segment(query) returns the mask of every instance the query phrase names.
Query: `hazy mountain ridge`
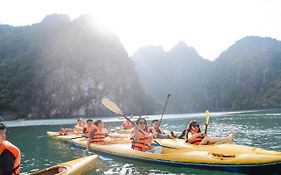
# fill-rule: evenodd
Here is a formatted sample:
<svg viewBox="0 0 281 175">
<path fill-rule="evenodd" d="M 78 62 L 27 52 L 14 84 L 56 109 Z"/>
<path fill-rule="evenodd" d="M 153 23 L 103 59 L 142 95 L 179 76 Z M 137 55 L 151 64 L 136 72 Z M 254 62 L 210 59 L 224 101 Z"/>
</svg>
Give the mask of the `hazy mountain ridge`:
<svg viewBox="0 0 281 175">
<path fill-rule="evenodd" d="M 109 97 L 115 100 L 122 108 L 125 112 L 137 114 L 142 113 L 150 113 L 151 109 L 147 103 L 148 99 L 139 81 L 135 70 L 133 61 L 128 57 L 127 53 L 117 37 L 114 33 L 106 32 L 99 26 L 91 16 L 85 15 L 80 17 L 74 21 L 70 21 L 68 16 L 64 15 L 49 15 L 40 23 L 29 26 L 21 27 L 16 27 L 0 25 L 0 112 L 8 112 L 20 116 L 25 116 L 29 114 L 39 116 L 89 115 L 88 116 L 108 114 L 108 111 L 102 106 L 100 101 L 102 97 Z"/>
<path fill-rule="evenodd" d="M 246 37 L 238 41 L 225 51 L 214 61 L 210 61 L 201 57 L 194 48 L 189 46 L 185 42 L 180 42 L 168 52 L 164 51 L 162 47 L 156 46 L 149 46 L 141 48 L 130 59 L 119 39 L 115 34 L 107 31 L 96 23 L 94 18 L 84 15 L 72 21 L 65 15 L 49 15 L 39 23 L 28 26 L 15 27 L 7 25 L 0 25 L 0 116 L 6 113 L 21 116 L 33 115 L 38 116 L 95 115 L 103 115 L 109 112 L 101 105 L 100 99 L 105 96 L 114 99 L 126 113 L 134 114 L 157 113 L 161 112 L 167 93 L 172 93 L 172 97 L 168 107 L 169 112 L 178 113 L 203 111 L 207 109 L 216 111 L 281 107 L 281 42 L 271 38 L 253 37 Z M 154 99 L 159 103 L 158 107 L 155 106 Z"/>
<path fill-rule="evenodd" d="M 194 49 L 181 42 L 174 48 L 167 52 L 159 49 L 152 55 L 149 50 L 155 50 L 156 46 L 146 47 L 139 49 L 132 57 L 136 64 L 136 68 L 139 74 L 141 81 L 148 93 L 158 99 L 163 99 L 169 93 L 173 94 L 171 105 L 170 112 L 189 112 L 202 111 L 207 109 L 212 110 L 234 110 L 247 109 L 266 108 L 281 107 L 281 100 L 280 96 L 281 88 L 281 42 L 275 39 L 250 36 L 239 40 L 212 62 L 206 60 L 199 56 Z M 143 64 L 148 72 L 144 73 Z M 160 67 L 166 67 L 160 71 Z M 158 66 L 154 61 L 157 60 Z"/>
</svg>

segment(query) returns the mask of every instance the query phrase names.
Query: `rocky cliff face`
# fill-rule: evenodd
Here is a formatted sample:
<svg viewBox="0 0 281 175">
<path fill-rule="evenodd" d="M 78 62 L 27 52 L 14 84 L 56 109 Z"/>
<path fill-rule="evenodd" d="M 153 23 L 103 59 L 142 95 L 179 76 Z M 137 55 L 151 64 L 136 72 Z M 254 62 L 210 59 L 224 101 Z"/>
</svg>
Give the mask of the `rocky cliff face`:
<svg viewBox="0 0 281 175">
<path fill-rule="evenodd" d="M 108 114 L 108 112 L 101 104 L 101 98 L 108 97 L 116 101 L 125 112 L 134 114 L 151 112 L 147 102 L 147 98 L 140 83 L 132 61 L 128 56 L 119 39 L 114 33 L 107 32 L 96 23 L 94 18 L 90 16 L 83 16 L 71 22 L 66 15 L 49 15 L 40 23 L 25 27 L 10 27 L 11 36 L 5 36 L 8 41 L 18 40 L 14 46 L 7 44 L 7 47 L 14 48 L 20 45 L 25 46 L 22 49 L 25 54 L 24 56 L 16 49 L 14 49 L 17 54 L 15 55 L 6 50 L 5 53 L 12 56 L 6 57 L 3 53 L 0 61 L 18 58 L 20 62 L 22 57 L 25 61 L 21 64 L 27 64 L 30 70 L 29 79 L 24 83 L 28 83 L 30 90 L 25 98 L 18 102 L 20 105 L 27 104 L 24 109 L 19 108 L 15 111 L 10 105 L 13 100 L 1 111 L 13 111 L 17 113 L 40 115 L 48 116 L 52 115 L 56 116 L 69 115 L 97 115 Z M 13 93 L 18 90 L 16 87 L 10 89 L 4 85 L 1 85 Z M 18 73 L 10 76 L 13 77 L 19 77 Z M 2 30 L 6 26 L 1 26 Z"/>
<path fill-rule="evenodd" d="M 188 112 L 199 108 L 201 102 L 192 100 L 195 98 L 203 98 L 197 90 L 205 87 L 205 81 L 201 80 L 208 76 L 210 61 L 204 59 L 196 52 L 194 48 L 187 46 L 184 42 L 180 42 L 168 52 L 163 51 L 162 47 L 156 46 L 150 46 L 139 49 L 133 56 L 132 58 L 136 64 L 136 68 L 139 74 L 140 79 L 146 90 L 152 96 L 158 101 L 164 101 L 168 93 L 172 93 L 172 97 L 168 107 L 169 107 L 168 111 L 173 112 Z"/>
<path fill-rule="evenodd" d="M 171 104 L 170 112 L 186 112 L 203 111 L 207 109 L 220 111 L 223 110 L 230 110 L 253 109 L 281 107 L 281 100 L 280 96 L 281 88 L 281 76 L 280 72 L 281 68 L 281 42 L 271 38 L 254 37 L 246 37 L 238 41 L 227 50 L 222 53 L 216 60 L 212 62 L 205 60 L 198 55 L 194 49 L 181 42 L 170 51 L 165 53 L 160 47 L 151 46 L 143 48 L 137 51 L 133 57 L 142 83 L 149 94 L 158 99 L 165 98 L 166 94 L 170 93 L 174 94 L 170 106 Z"/>
</svg>

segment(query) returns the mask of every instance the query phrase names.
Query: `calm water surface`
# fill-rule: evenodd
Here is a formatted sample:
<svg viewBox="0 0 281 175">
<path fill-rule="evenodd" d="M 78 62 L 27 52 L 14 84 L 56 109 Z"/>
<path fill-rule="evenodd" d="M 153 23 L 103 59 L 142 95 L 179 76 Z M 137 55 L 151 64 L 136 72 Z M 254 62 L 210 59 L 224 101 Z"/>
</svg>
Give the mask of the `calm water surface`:
<svg viewBox="0 0 281 175">
<path fill-rule="evenodd" d="M 63 162 L 82 157 L 84 155 L 82 150 L 78 149 L 67 143 L 55 141 L 47 137 L 46 131 L 55 131 L 62 127 L 72 127 L 76 119 L 60 119 L 58 120 L 43 120 L 21 121 L 10 121 L 4 122 L 8 127 L 7 134 L 7 138 L 21 149 L 22 153 L 22 174 L 40 169 Z M 281 110 L 268 110 L 266 111 L 253 111 L 218 113 L 212 113 L 209 126 L 209 134 L 212 136 L 225 136 L 234 130 L 236 133 L 234 143 L 264 148 L 270 150 L 281 151 Z M 103 174 L 109 175 L 116 174 L 145 174 L 149 175 L 160 174 L 189 175 L 229 175 L 234 173 L 229 173 L 203 170 L 184 168 L 177 168 L 170 166 L 146 163 L 113 157 L 113 160 L 107 161 L 100 161 L 97 169 L 89 173 L 94 175 Z M 187 114 L 183 115 L 165 115 L 162 124 L 166 126 L 165 129 L 169 130 L 180 131 L 184 129 L 189 121 L 196 119 L 202 126 L 204 123 L 204 114 Z M 119 118 L 106 118 L 106 125 L 120 126 L 122 122 Z M 159 118 L 159 116 L 150 116 L 149 120 Z"/>
</svg>

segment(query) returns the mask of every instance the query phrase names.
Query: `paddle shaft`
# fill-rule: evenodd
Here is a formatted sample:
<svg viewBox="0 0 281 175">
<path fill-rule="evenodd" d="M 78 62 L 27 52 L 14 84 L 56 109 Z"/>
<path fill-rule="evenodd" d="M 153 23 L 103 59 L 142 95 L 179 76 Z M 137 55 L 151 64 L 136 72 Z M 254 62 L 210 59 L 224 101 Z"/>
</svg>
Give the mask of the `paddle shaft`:
<svg viewBox="0 0 281 175">
<path fill-rule="evenodd" d="M 141 129 L 126 116 L 125 116 L 121 110 L 114 102 L 109 99 L 105 98 L 102 99 L 102 104 L 108 109 L 113 112 L 118 114 L 122 116 L 131 123 L 133 123 L 131 124 L 135 127 L 141 132 L 145 135 L 148 135 L 149 136 L 146 132 Z M 162 145 L 157 142 L 158 141 L 153 140 L 157 145 L 158 143 L 158 145 L 163 147 Z"/>
<path fill-rule="evenodd" d="M 126 116 L 124 115 L 122 115 L 125 119 L 129 121 L 134 127 L 138 127 L 136 128 L 143 133 L 143 134 L 148 135 L 147 133 L 140 128 Z"/>
<path fill-rule="evenodd" d="M 205 134 L 207 134 L 207 132 L 209 121 L 210 114 L 209 111 L 206 111 L 205 113 L 206 117 L 205 126 Z"/>
<path fill-rule="evenodd" d="M 205 124 L 205 134 L 207 134 L 207 132 L 208 124 Z"/>
<path fill-rule="evenodd" d="M 161 122 L 163 118 L 164 113 L 166 109 L 167 104 L 170 96 L 172 95 L 170 94 L 168 94 L 167 97 L 164 108 L 162 112 L 162 113 L 159 123 L 159 127 L 161 124 Z"/>
</svg>

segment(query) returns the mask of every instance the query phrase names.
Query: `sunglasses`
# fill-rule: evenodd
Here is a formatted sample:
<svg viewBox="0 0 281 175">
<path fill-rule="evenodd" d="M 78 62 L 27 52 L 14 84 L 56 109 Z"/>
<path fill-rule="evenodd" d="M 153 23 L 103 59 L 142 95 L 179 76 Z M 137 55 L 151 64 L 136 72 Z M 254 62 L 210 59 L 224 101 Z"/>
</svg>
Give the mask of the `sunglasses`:
<svg viewBox="0 0 281 175">
<path fill-rule="evenodd" d="M 192 127 L 199 127 L 199 125 L 192 125 Z"/>
<path fill-rule="evenodd" d="M 143 124 L 147 124 L 144 122 L 140 122 L 138 123 L 142 125 Z"/>
</svg>

